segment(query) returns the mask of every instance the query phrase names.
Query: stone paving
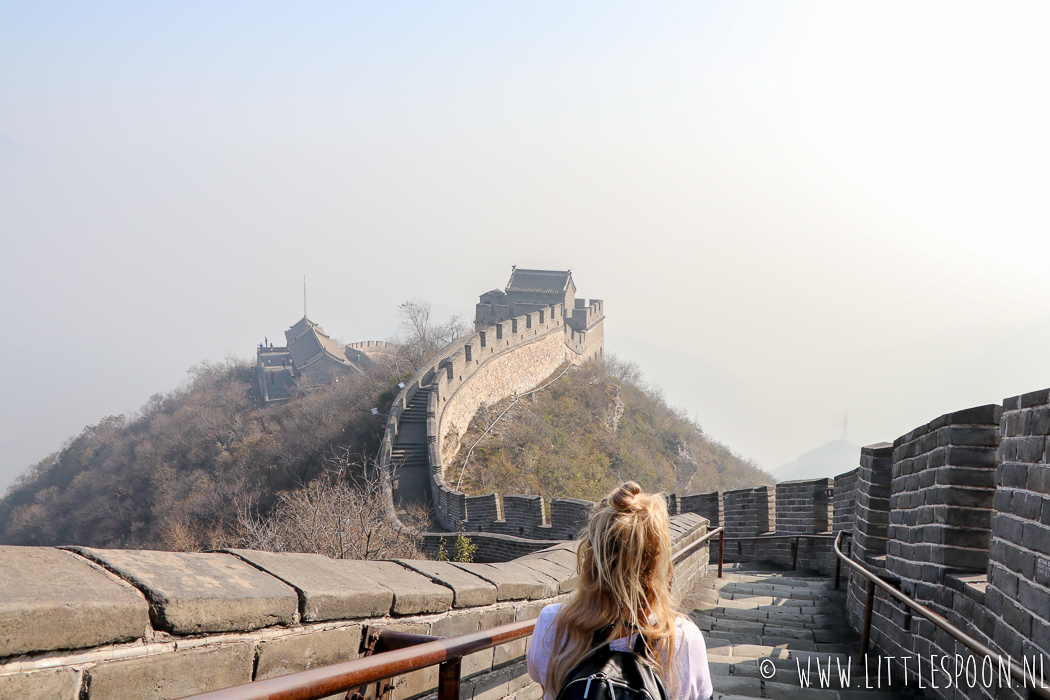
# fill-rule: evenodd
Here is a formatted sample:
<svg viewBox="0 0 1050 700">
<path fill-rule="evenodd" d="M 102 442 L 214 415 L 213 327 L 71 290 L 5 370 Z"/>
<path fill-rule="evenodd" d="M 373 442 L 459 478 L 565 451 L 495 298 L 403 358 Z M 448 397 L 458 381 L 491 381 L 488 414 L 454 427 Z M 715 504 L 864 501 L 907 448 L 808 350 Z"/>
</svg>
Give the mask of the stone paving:
<svg viewBox="0 0 1050 700">
<path fill-rule="evenodd" d="M 739 698 L 806 698 L 833 700 L 876 700 L 923 696 L 918 689 L 889 684 L 883 676 L 880 689 L 875 668 L 866 673 L 860 653 L 860 637 L 846 624 L 845 579 L 836 591 L 833 578 L 807 572 L 786 570 L 764 563 L 726 565 L 722 580 L 711 574 L 699 581 L 682 604 L 705 635 L 716 700 L 735 700 Z"/>
</svg>

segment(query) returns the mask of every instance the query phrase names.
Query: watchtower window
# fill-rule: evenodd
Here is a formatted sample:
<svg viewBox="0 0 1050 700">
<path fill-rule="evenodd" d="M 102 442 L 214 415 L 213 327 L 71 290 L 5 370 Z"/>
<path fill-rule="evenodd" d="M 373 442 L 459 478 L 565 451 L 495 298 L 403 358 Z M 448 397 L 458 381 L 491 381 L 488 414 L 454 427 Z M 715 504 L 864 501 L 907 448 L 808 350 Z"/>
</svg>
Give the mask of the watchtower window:
<svg viewBox="0 0 1050 700">
<path fill-rule="evenodd" d="M 542 324 L 544 323 L 544 319 L 545 317 L 544 312 L 545 311 L 541 310 L 537 313 L 539 313 L 539 323 Z"/>
<path fill-rule="evenodd" d="M 503 325 L 501 324 L 496 324 L 496 338 L 498 339 L 502 339 L 503 337 Z"/>
<path fill-rule="evenodd" d="M 512 329 L 511 327 L 512 333 L 513 334 L 519 333 L 518 332 L 518 322 L 516 319 L 512 319 L 511 323 Z"/>
<path fill-rule="evenodd" d="M 453 380 L 454 376 L 454 371 L 453 366 L 451 362 L 446 366 L 447 376 L 447 380 L 449 381 Z"/>
<path fill-rule="evenodd" d="M 479 333 L 480 337 L 480 346 L 484 348 L 485 346 L 486 348 L 486 332 L 483 331 Z"/>
<path fill-rule="evenodd" d="M 472 346 L 467 344 L 464 348 L 465 354 L 465 360 L 468 362 L 472 361 Z"/>
<path fill-rule="evenodd" d="M 530 313 L 526 315 L 526 327 L 527 329 L 531 329 L 533 324 L 532 323 L 532 314 Z"/>
</svg>

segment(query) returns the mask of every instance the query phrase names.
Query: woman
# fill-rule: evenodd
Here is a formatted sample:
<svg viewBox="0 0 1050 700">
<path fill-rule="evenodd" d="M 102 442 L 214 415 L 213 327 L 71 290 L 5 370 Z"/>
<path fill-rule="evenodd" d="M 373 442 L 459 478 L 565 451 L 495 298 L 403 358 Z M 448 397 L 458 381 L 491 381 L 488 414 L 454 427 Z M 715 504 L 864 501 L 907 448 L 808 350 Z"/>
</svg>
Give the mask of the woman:
<svg viewBox="0 0 1050 700">
<path fill-rule="evenodd" d="M 704 639 L 695 624 L 678 614 L 671 593 L 672 574 L 671 547 L 666 503 L 660 494 L 645 494 L 636 482 L 628 482 L 613 490 L 601 503 L 593 515 L 578 548 L 577 561 L 578 582 L 569 602 L 546 606 L 539 615 L 527 654 L 529 676 L 544 687 L 544 700 L 555 700 L 566 677 L 592 649 L 595 634 L 611 626 L 612 650 L 628 651 L 636 641 L 631 633 L 636 629 L 654 652 L 649 660 L 672 700 L 707 700 L 713 693 Z"/>
</svg>

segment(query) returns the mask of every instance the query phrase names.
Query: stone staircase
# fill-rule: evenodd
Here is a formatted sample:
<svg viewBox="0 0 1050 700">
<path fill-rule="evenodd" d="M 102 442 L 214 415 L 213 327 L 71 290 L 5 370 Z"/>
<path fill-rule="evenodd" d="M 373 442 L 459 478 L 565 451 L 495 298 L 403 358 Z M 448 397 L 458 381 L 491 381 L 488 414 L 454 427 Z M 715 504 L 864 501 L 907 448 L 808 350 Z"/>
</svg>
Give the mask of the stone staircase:
<svg viewBox="0 0 1050 700">
<path fill-rule="evenodd" d="M 835 591 L 833 578 L 805 572 L 780 569 L 770 564 L 739 564 L 726 566 L 722 580 L 711 574 L 699 580 L 683 603 L 706 638 L 716 700 L 734 700 L 738 698 L 780 698 L 824 700 L 883 700 L 906 697 L 923 697 L 919 689 L 888 682 L 883 668 L 882 686 L 878 688 L 878 671 L 873 667 L 866 676 L 863 660 L 859 655 L 860 637 L 846 623 L 845 582 Z M 873 655 L 869 660 L 873 665 L 878 662 Z"/>
<path fill-rule="evenodd" d="M 391 448 L 391 462 L 393 466 L 393 492 L 395 504 L 400 510 L 404 505 L 412 503 L 422 504 L 429 500 L 429 468 L 426 426 L 428 415 L 429 387 L 422 387 L 414 393 L 400 417 L 398 438 Z"/>
</svg>

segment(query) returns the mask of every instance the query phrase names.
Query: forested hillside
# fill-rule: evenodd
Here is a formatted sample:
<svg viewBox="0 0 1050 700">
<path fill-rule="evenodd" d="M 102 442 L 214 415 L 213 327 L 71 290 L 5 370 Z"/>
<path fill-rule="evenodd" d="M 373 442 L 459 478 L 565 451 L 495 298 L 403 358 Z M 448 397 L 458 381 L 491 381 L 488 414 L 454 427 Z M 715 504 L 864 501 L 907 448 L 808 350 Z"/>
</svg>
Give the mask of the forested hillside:
<svg viewBox="0 0 1050 700">
<path fill-rule="evenodd" d="M 298 395 L 285 405 L 258 407 L 250 396 L 255 371 L 246 363 L 203 364 L 191 369 L 185 385 L 166 395 L 155 395 L 134 415 L 109 417 L 85 429 L 61 449 L 27 470 L 0 500 L 0 543 L 196 550 L 228 546 L 319 552 L 335 557 L 392 557 L 416 555 L 412 542 L 385 531 L 372 459 L 378 448 L 385 418 L 370 413 L 376 405 L 385 413 L 397 391 L 397 382 L 462 329 L 453 325 L 435 326 L 416 312 L 427 305 L 402 305 L 407 332 L 400 351 L 388 362 L 371 364 L 367 373 Z M 758 483 L 769 477 L 705 436 L 699 427 L 665 403 L 658 389 L 644 385 L 637 367 L 612 360 L 567 370 L 548 387 L 515 404 L 470 455 L 462 488 L 471 492 L 527 493 L 597 499 L 615 483 L 635 478 L 647 488 L 695 492 Z M 461 456 L 506 405 L 482 409 L 462 443 Z M 453 485 L 462 461 L 446 472 Z"/>
<path fill-rule="evenodd" d="M 682 410 L 669 407 L 659 388 L 646 384 L 636 364 L 620 362 L 611 356 L 603 363 L 592 363 L 555 374 L 552 384 L 517 401 L 509 399 L 478 413 L 464 438 L 460 456 L 445 476 L 455 486 L 462 474 L 461 488 L 469 493 L 537 494 L 598 500 L 613 486 L 631 478 L 649 489 L 688 494 L 768 483 L 771 478 L 756 465 L 733 454 L 728 447 L 710 439 Z"/>
<path fill-rule="evenodd" d="M 303 487 L 324 471 L 327 464 L 344 454 L 375 454 L 383 419 L 368 412 L 389 384 L 376 375 L 360 376 L 303 395 L 288 404 L 257 410 L 249 395 L 254 371 L 245 363 L 194 366 L 184 386 L 166 396 L 155 395 L 133 416 L 112 416 L 84 429 L 63 448 L 35 465 L 17 480 L 0 502 L 0 543 L 37 545 L 80 544 L 88 546 L 191 549 L 223 544 L 243 509 L 267 512 L 278 493 Z"/>
</svg>

